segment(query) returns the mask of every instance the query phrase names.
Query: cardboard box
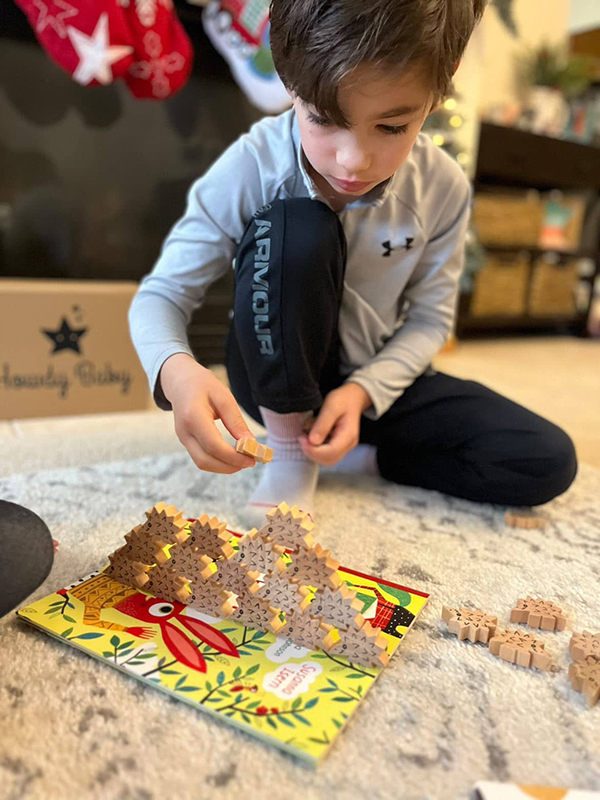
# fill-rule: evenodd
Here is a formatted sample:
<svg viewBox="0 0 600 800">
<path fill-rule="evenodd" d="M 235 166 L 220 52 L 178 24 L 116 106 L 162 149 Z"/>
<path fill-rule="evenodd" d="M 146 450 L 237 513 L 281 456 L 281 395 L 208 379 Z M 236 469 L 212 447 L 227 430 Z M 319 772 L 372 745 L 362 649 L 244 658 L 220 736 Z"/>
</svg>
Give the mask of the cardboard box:
<svg viewBox="0 0 600 800">
<path fill-rule="evenodd" d="M 127 318 L 128 309 L 138 285 L 132 282 L 104 282 L 0 279 L 0 418 L 4 419 L 144 409 L 150 407 L 151 401 L 146 378 L 130 339 Z"/>
</svg>

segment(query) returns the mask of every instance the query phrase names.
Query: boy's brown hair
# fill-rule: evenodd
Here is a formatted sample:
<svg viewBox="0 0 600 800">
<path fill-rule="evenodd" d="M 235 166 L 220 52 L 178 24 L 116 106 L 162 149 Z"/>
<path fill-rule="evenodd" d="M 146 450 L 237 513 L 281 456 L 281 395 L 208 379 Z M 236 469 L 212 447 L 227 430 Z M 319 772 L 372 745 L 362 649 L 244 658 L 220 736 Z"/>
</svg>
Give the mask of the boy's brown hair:
<svg viewBox="0 0 600 800">
<path fill-rule="evenodd" d="M 343 127 L 348 124 L 338 104 L 337 95 L 341 80 L 360 65 L 369 65 L 386 70 L 402 71 L 416 66 L 430 83 L 436 100 L 442 99 L 451 90 L 452 78 L 473 30 L 483 13 L 487 0 L 272 0 L 270 41 L 275 66 L 285 86 L 306 103 L 311 103 L 322 116 Z"/>
</svg>

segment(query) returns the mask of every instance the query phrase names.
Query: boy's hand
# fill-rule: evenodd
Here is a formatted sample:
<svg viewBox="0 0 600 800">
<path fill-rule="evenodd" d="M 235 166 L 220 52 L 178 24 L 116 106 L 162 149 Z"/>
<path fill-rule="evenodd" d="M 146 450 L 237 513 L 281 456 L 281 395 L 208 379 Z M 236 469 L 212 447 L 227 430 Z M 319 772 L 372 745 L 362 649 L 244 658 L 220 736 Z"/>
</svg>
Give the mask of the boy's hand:
<svg viewBox="0 0 600 800">
<path fill-rule="evenodd" d="M 303 451 L 308 458 L 323 465 L 330 466 L 336 463 L 359 443 L 360 421 L 361 414 L 373 404 L 367 392 L 358 384 L 347 382 L 327 395 L 313 426 L 308 434 L 303 434 L 299 440 Z"/>
<path fill-rule="evenodd" d="M 160 379 L 163 392 L 172 405 L 177 436 L 188 452 L 194 462 L 200 469 L 225 474 L 232 474 L 243 468 L 255 465 L 255 459 L 237 453 L 233 447 L 225 442 L 214 424 L 216 419 L 221 419 L 226 428 L 236 440 L 245 436 L 254 438 L 243 419 L 238 406 L 231 392 L 207 369 L 203 367 L 187 354 L 179 353 L 168 358 L 161 368 Z"/>
</svg>

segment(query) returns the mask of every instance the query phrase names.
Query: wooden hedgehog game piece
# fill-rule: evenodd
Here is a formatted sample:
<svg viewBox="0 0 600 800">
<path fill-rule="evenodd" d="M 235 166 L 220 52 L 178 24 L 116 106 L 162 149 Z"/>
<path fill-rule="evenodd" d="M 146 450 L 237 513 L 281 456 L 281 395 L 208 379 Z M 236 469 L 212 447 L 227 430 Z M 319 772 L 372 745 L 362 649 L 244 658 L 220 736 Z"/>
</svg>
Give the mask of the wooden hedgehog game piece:
<svg viewBox="0 0 600 800">
<path fill-rule="evenodd" d="M 324 550 L 320 544 L 315 544 L 311 549 L 302 549 L 296 554 L 292 554 L 292 562 L 288 567 L 285 574 L 291 581 L 300 584 L 312 586 L 316 589 L 335 589 L 339 587 L 341 582 L 338 574 L 339 562 L 332 558 L 329 550 Z"/>
<path fill-rule="evenodd" d="M 221 556 L 229 557 L 233 552 L 230 542 L 230 534 L 226 531 L 226 522 L 220 522 L 217 517 L 210 518 L 205 513 L 190 525 L 189 532 L 189 537 L 184 544 L 196 548 L 201 555 L 206 555 L 213 559 L 217 559 Z"/>
<path fill-rule="evenodd" d="M 489 648 L 492 655 L 497 655 L 503 660 L 529 668 L 533 667 L 547 672 L 551 666 L 551 658 L 545 651 L 545 644 L 531 635 L 518 630 L 498 630 L 489 642 Z"/>
<path fill-rule="evenodd" d="M 171 601 L 186 602 L 189 597 L 189 591 L 187 587 L 188 581 L 185 577 L 177 575 L 176 571 L 165 566 L 156 565 L 147 572 L 148 582 L 143 585 L 144 590 L 165 600 Z"/>
<path fill-rule="evenodd" d="M 284 552 L 284 548 L 271 542 L 261 535 L 259 531 L 253 529 L 239 540 L 237 553 L 234 558 L 241 563 L 245 563 L 248 568 L 263 574 L 270 573 L 274 571 L 281 573 L 286 569 L 286 563 L 281 557 Z"/>
<path fill-rule="evenodd" d="M 341 584 L 336 590 L 326 588 L 317 592 L 313 599 L 305 591 L 305 597 L 300 606 L 300 610 L 324 619 L 339 630 L 358 629 L 362 627 L 365 621 L 361 613 L 362 604 L 357 598 L 356 592 L 348 588 L 345 584 Z"/>
<path fill-rule="evenodd" d="M 505 513 L 505 520 L 506 524 L 513 528 L 530 529 L 542 529 L 546 527 L 547 520 L 542 516 L 531 509 L 518 509 L 514 510 L 507 510 Z"/>
<path fill-rule="evenodd" d="M 122 548 L 109 556 L 110 567 L 106 570 L 106 574 L 115 580 L 126 585 L 141 588 L 149 581 L 147 573 L 150 568 L 148 564 L 128 559 Z"/>
<path fill-rule="evenodd" d="M 311 650 L 323 649 L 325 640 L 332 630 L 332 625 L 324 622 L 320 619 L 298 609 L 286 615 L 285 623 L 278 636 L 286 636 L 291 639 L 296 644 Z"/>
<path fill-rule="evenodd" d="M 569 651 L 571 656 L 574 661 L 578 662 L 587 660 L 591 658 L 596 662 L 600 664 L 600 633 L 593 634 L 587 630 L 580 633 L 574 633 L 571 638 L 569 646 Z"/>
<path fill-rule="evenodd" d="M 444 605 L 441 617 L 443 621 L 447 623 L 449 632 L 456 635 L 461 640 L 467 639 L 474 643 L 480 642 L 487 644 L 489 640 L 496 633 L 498 618 L 482 611 L 464 608 L 456 609 Z"/>
<path fill-rule="evenodd" d="M 310 520 L 309 515 L 300 511 L 297 506 L 290 508 L 287 503 L 283 502 L 266 513 L 267 523 L 258 532 L 269 541 L 292 551 L 297 552 L 303 549 L 309 549 L 315 544 L 311 533 L 315 524 Z"/>
<path fill-rule="evenodd" d="M 361 628 L 340 632 L 338 640 L 332 632 L 328 635 L 322 645 L 324 649 L 334 655 L 346 656 L 351 664 L 356 664 L 366 667 L 385 667 L 389 661 L 389 656 L 386 651 L 386 640 L 378 628 L 373 628 L 367 620 Z"/>
<path fill-rule="evenodd" d="M 525 599 L 519 599 L 515 608 L 511 609 L 510 622 L 525 623 L 530 627 L 550 631 L 556 630 L 561 631 L 565 629 L 567 620 L 563 615 L 561 609 L 549 601 L 538 599 L 534 599 L 529 596 Z"/>
<path fill-rule="evenodd" d="M 142 526 L 148 535 L 154 539 L 161 539 L 170 544 L 179 543 L 187 538 L 187 533 L 185 529 L 188 523 L 183 517 L 182 512 L 177 510 L 174 506 L 168 506 L 163 502 L 155 505 L 153 508 L 146 512 L 147 522 Z"/>
<path fill-rule="evenodd" d="M 219 583 L 221 587 L 238 595 L 248 592 L 252 595 L 258 591 L 259 585 L 256 581 L 258 573 L 247 569 L 246 565 L 238 562 L 233 555 L 228 558 L 222 558 L 215 562 L 207 556 L 199 557 L 203 567 L 200 574 L 205 581 L 214 580 Z"/>
<path fill-rule="evenodd" d="M 269 603 L 248 592 L 237 597 L 238 607 L 233 614 L 231 618 L 250 628 L 257 628 L 264 631 L 272 632 L 278 634 L 285 624 L 280 618 L 280 609 L 273 607 Z"/>
<path fill-rule="evenodd" d="M 574 690 L 582 693 L 589 706 L 592 707 L 597 703 L 600 698 L 600 662 L 596 661 L 594 657 L 590 656 L 583 661 L 574 662 L 570 665 L 568 675 Z"/>
<path fill-rule="evenodd" d="M 262 583 L 256 593 L 258 597 L 269 601 L 272 606 L 279 608 L 287 614 L 299 608 L 300 603 L 303 601 L 304 596 L 300 591 L 300 587 L 296 584 L 292 583 L 284 576 L 276 573 L 271 575 L 265 575 Z"/>
<path fill-rule="evenodd" d="M 260 462 L 267 463 L 271 461 L 273 457 L 273 450 L 265 445 L 261 444 L 254 439 L 247 437 L 237 440 L 235 448 L 237 452 L 251 457 Z"/>
<path fill-rule="evenodd" d="M 210 581 L 205 581 L 201 579 L 188 584 L 189 596 L 186 600 L 182 601 L 188 604 L 193 608 L 212 616 L 226 618 L 230 616 L 236 608 L 235 597 L 232 593 L 222 589 L 216 582 Z"/>
</svg>

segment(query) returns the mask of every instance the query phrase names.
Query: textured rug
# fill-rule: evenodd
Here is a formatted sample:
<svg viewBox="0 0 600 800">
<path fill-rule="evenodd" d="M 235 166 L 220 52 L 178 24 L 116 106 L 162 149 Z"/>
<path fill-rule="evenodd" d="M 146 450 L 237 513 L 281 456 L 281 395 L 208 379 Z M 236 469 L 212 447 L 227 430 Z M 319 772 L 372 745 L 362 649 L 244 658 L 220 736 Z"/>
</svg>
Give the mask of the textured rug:
<svg viewBox="0 0 600 800">
<path fill-rule="evenodd" d="M 548 674 L 509 665 L 493 657 L 484 646 L 458 642 L 439 620 L 442 605 L 474 605 L 497 615 L 504 624 L 516 599 L 529 594 L 554 600 L 568 612 L 569 628 L 600 630 L 600 471 L 584 466 L 572 490 L 546 507 L 549 523 L 545 531 L 517 531 L 504 527 L 503 510 L 363 478 L 327 474 L 322 480 L 317 507 L 317 538 L 346 565 L 431 593 L 431 601 L 325 762 L 316 772 L 296 760 L 110 669 L 18 621 L 12 613 L 0 622 L 0 794 L 1 800 L 27 798 L 118 798 L 124 800 L 208 798 L 467 798 L 476 781 L 485 779 L 592 789 L 600 789 L 600 706 L 588 710 L 582 696 L 571 691 L 567 678 L 569 631 L 541 635 L 560 669 Z M 198 472 L 184 454 L 48 471 L 0 479 L 0 497 L 29 507 L 43 518 L 60 544 L 52 573 L 31 599 L 37 599 L 105 564 L 107 554 L 121 544 L 123 533 L 142 520 L 145 509 L 164 499 L 189 515 L 216 514 L 236 527 L 236 510 L 259 477 L 256 470 L 229 477 Z"/>
</svg>

